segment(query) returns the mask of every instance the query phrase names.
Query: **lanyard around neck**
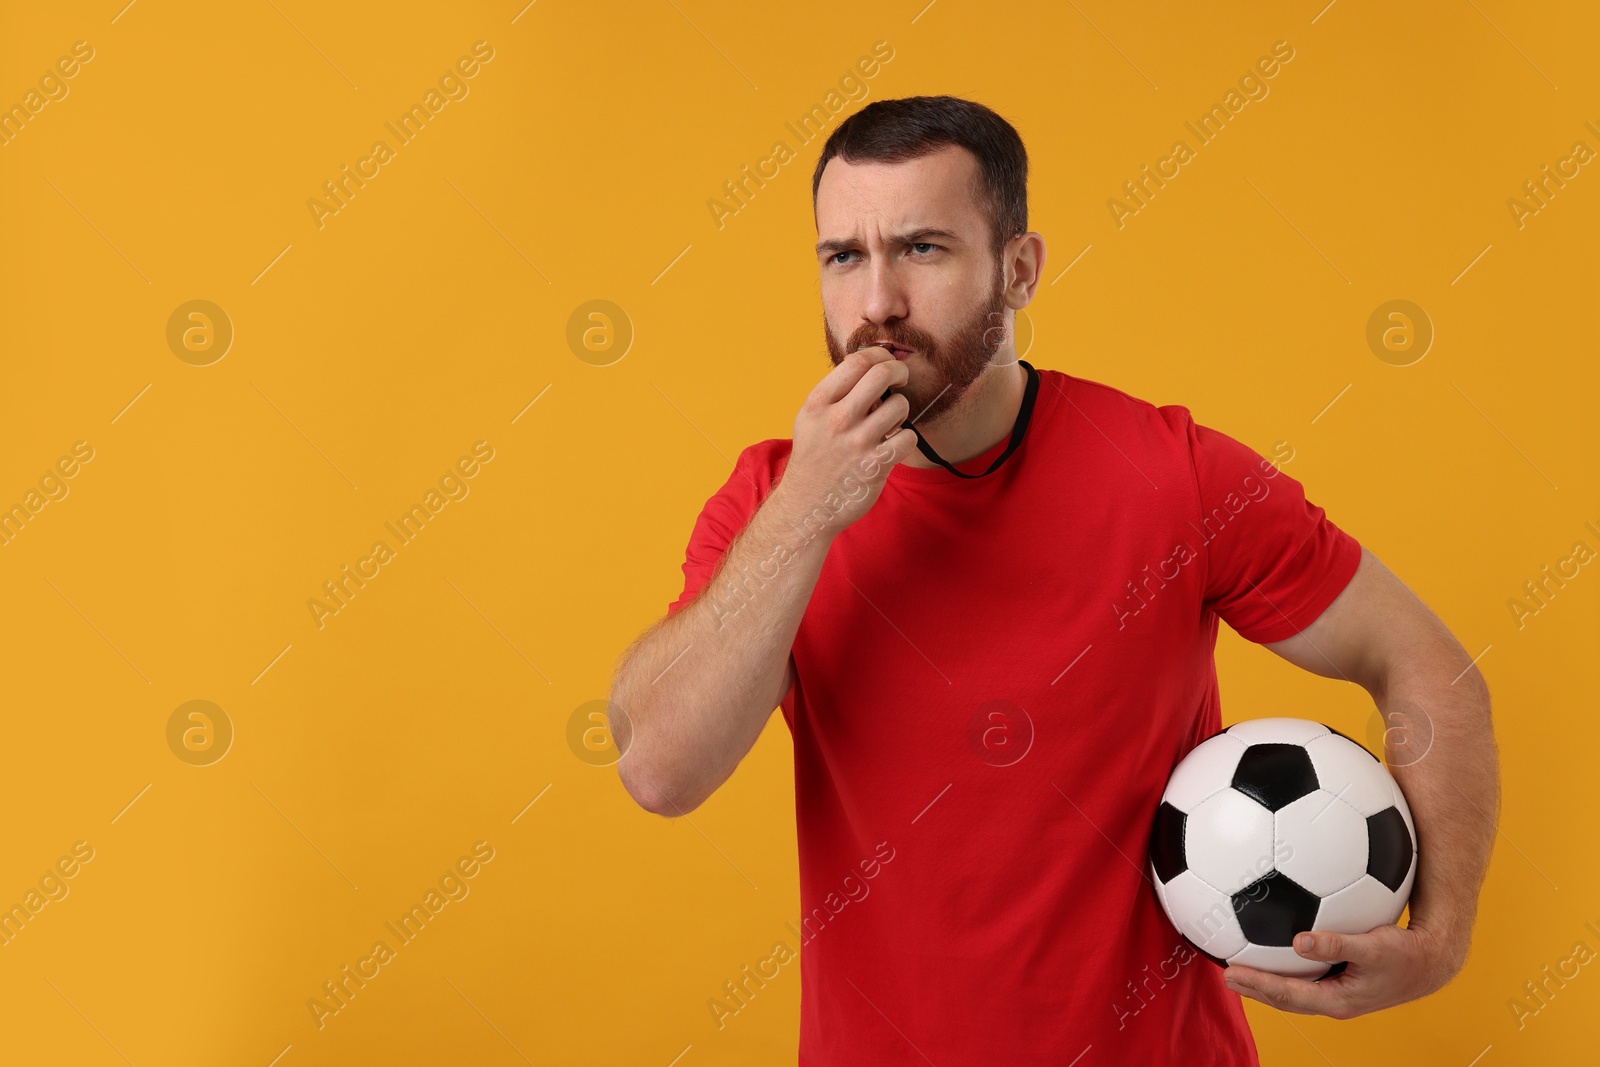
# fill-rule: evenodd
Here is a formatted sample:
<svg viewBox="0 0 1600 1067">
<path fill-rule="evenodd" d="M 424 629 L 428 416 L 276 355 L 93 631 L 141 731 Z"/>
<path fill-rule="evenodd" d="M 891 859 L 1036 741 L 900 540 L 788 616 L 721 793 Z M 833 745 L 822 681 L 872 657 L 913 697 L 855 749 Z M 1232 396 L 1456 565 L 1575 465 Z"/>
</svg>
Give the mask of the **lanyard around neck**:
<svg viewBox="0 0 1600 1067">
<path fill-rule="evenodd" d="M 981 474 L 965 474 L 938 455 L 921 433 L 917 434 L 917 447 L 927 459 L 960 477 L 969 479 L 983 477 L 998 469 L 1020 444 L 1031 418 L 1039 386 L 1040 373 L 1027 361 L 1019 359 L 1018 363 L 1028 371 L 1028 377 L 1022 402 L 1007 447 Z M 916 431 L 909 420 L 902 427 Z M 886 390 L 881 399 L 887 399 L 893 390 Z"/>
</svg>

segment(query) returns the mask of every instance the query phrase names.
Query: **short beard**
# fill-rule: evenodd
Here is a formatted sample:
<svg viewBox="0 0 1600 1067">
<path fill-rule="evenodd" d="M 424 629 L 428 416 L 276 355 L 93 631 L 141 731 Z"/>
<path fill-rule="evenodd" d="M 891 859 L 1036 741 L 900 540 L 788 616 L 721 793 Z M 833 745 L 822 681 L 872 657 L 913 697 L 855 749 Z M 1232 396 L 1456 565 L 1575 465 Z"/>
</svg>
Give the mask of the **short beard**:
<svg viewBox="0 0 1600 1067">
<path fill-rule="evenodd" d="M 991 291 L 965 322 L 958 326 L 947 344 L 939 344 L 929 334 L 900 322 L 881 327 L 868 325 L 855 330 L 846 349 L 837 343 L 824 315 L 824 332 L 832 364 L 837 367 L 848 353 L 885 339 L 915 350 L 926 362 L 928 370 L 923 381 L 913 381 L 895 390 L 905 395 L 910 403 L 908 419 L 919 424 L 934 424 L 964 398 L 972 384 L 985 372 L 1006 340 L 1004 272 L 998 256 Z"/>
</svg>

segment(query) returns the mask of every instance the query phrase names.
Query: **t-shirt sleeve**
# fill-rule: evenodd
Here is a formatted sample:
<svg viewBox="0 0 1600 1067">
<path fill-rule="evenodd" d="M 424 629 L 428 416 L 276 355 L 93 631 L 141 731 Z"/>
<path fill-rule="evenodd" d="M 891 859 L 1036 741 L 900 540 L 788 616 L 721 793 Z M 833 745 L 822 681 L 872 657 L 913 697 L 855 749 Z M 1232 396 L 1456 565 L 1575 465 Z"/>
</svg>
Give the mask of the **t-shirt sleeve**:
<svg viewBox="0 0 1600 1067">
<path fill-rule="evenodd" d="M 684 586 L 678 598 L 668 606 L 666 614 L 669 618 L 693 600 L 712 577 L 732 541 L 743 529 L 757 509 L 763 496 L 758 490 L 752 446 L 741 452 L 726 482 L 704 505 L 693 528 L 686 550 L 683 564 Z"/>
<path fill-rule="evenodd" d="M 1265 644 L 1285 640 L 1312 624 L 1344 589 L 1356 571 L 1362 552 L 1360 543 L 1329 520 L 1323 509 L 1307 500 L 1302 485 L 1245 444 L 1225 434 L 1187 420 L 1201 510 L 1194 524 L 1207 560 L 1205 605 L 1249 641 Z"/>
</svg>

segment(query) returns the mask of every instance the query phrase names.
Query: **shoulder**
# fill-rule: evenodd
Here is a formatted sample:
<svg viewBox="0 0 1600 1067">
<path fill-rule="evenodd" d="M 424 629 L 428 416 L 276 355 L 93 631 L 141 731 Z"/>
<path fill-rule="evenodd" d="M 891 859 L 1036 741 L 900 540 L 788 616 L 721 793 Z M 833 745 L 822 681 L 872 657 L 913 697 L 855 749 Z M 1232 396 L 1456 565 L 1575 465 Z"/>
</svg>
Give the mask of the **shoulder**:
<svg viewBox="0 0 1600 1067">
<path fill-rule="evenodd" d="M 1105 383 L 1072 375 L 1058 370 L 1041 368 L 1042 387 L 1058 389 L 1066 410 L 1084 418 L 1116 441 L 1124 439 L 1156 447 L 1165 442 L 1187 448 L 1194 423 L 1190 409 L 1180 404 L 1157 404 Z M 1115 430 L 1126 436 L 1120 439 Z"/>
<path fill-rule="evenodd" d="M 1281 464 L 1293 459 L 1295 450 L 1286 440 L 1273 443 L 1270 457 L 1242 440 L 1206 424 L 1197 422 L 1188 406 L 1180 404 L 1156 404 L 1103 383 L 1061 375 L 1072 383 L 1069 395 L 1085 417 L 1091 420 L 1132 461 L 1159 469 L 1163 459 L 1170 462 L 1169 470 L 1185 474 L 1196 494 L 1196 503 L 1242 482 L 1253 492 L 1255 483 L 1246 479 L 1279 477 Z"/>
<path fill-rule="evenodd" d="M 1131 506 L 1160 508 L 1187 520 L 1198 512 L 1202 495 L 1197 473 L 1198 431 L 1189 407 L 1181 404 L 1159 404 L 1108 384 L 1051 370 L 1046 384 L 1060 388 L 1056 416 L 1052 418 L 1068 448 L 1075 448 L 1101 472 L 1102 484 L 1115 485 L 1117 493 Z M 1135 500 L 1148 496 L 1153 503 L 1135 504 Z"/>
</svg>

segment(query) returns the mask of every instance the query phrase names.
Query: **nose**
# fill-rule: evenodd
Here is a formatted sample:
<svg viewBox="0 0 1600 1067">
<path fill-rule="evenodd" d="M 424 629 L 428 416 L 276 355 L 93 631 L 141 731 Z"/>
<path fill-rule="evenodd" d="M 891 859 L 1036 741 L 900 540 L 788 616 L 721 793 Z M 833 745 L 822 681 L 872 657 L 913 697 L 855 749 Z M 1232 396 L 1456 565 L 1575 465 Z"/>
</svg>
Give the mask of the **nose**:
<svg viewBox="0 0 1600 1067">
<path fill-rule="evenodd" d="M 866 322 L 880 326 L 905 318 L 908 314 L 907 295 L 903 282 L 890 260 L 878 254 L 868 262 L 865 277 L 866 290 L 862 295 L 861 316 Z"/>
</svg>

